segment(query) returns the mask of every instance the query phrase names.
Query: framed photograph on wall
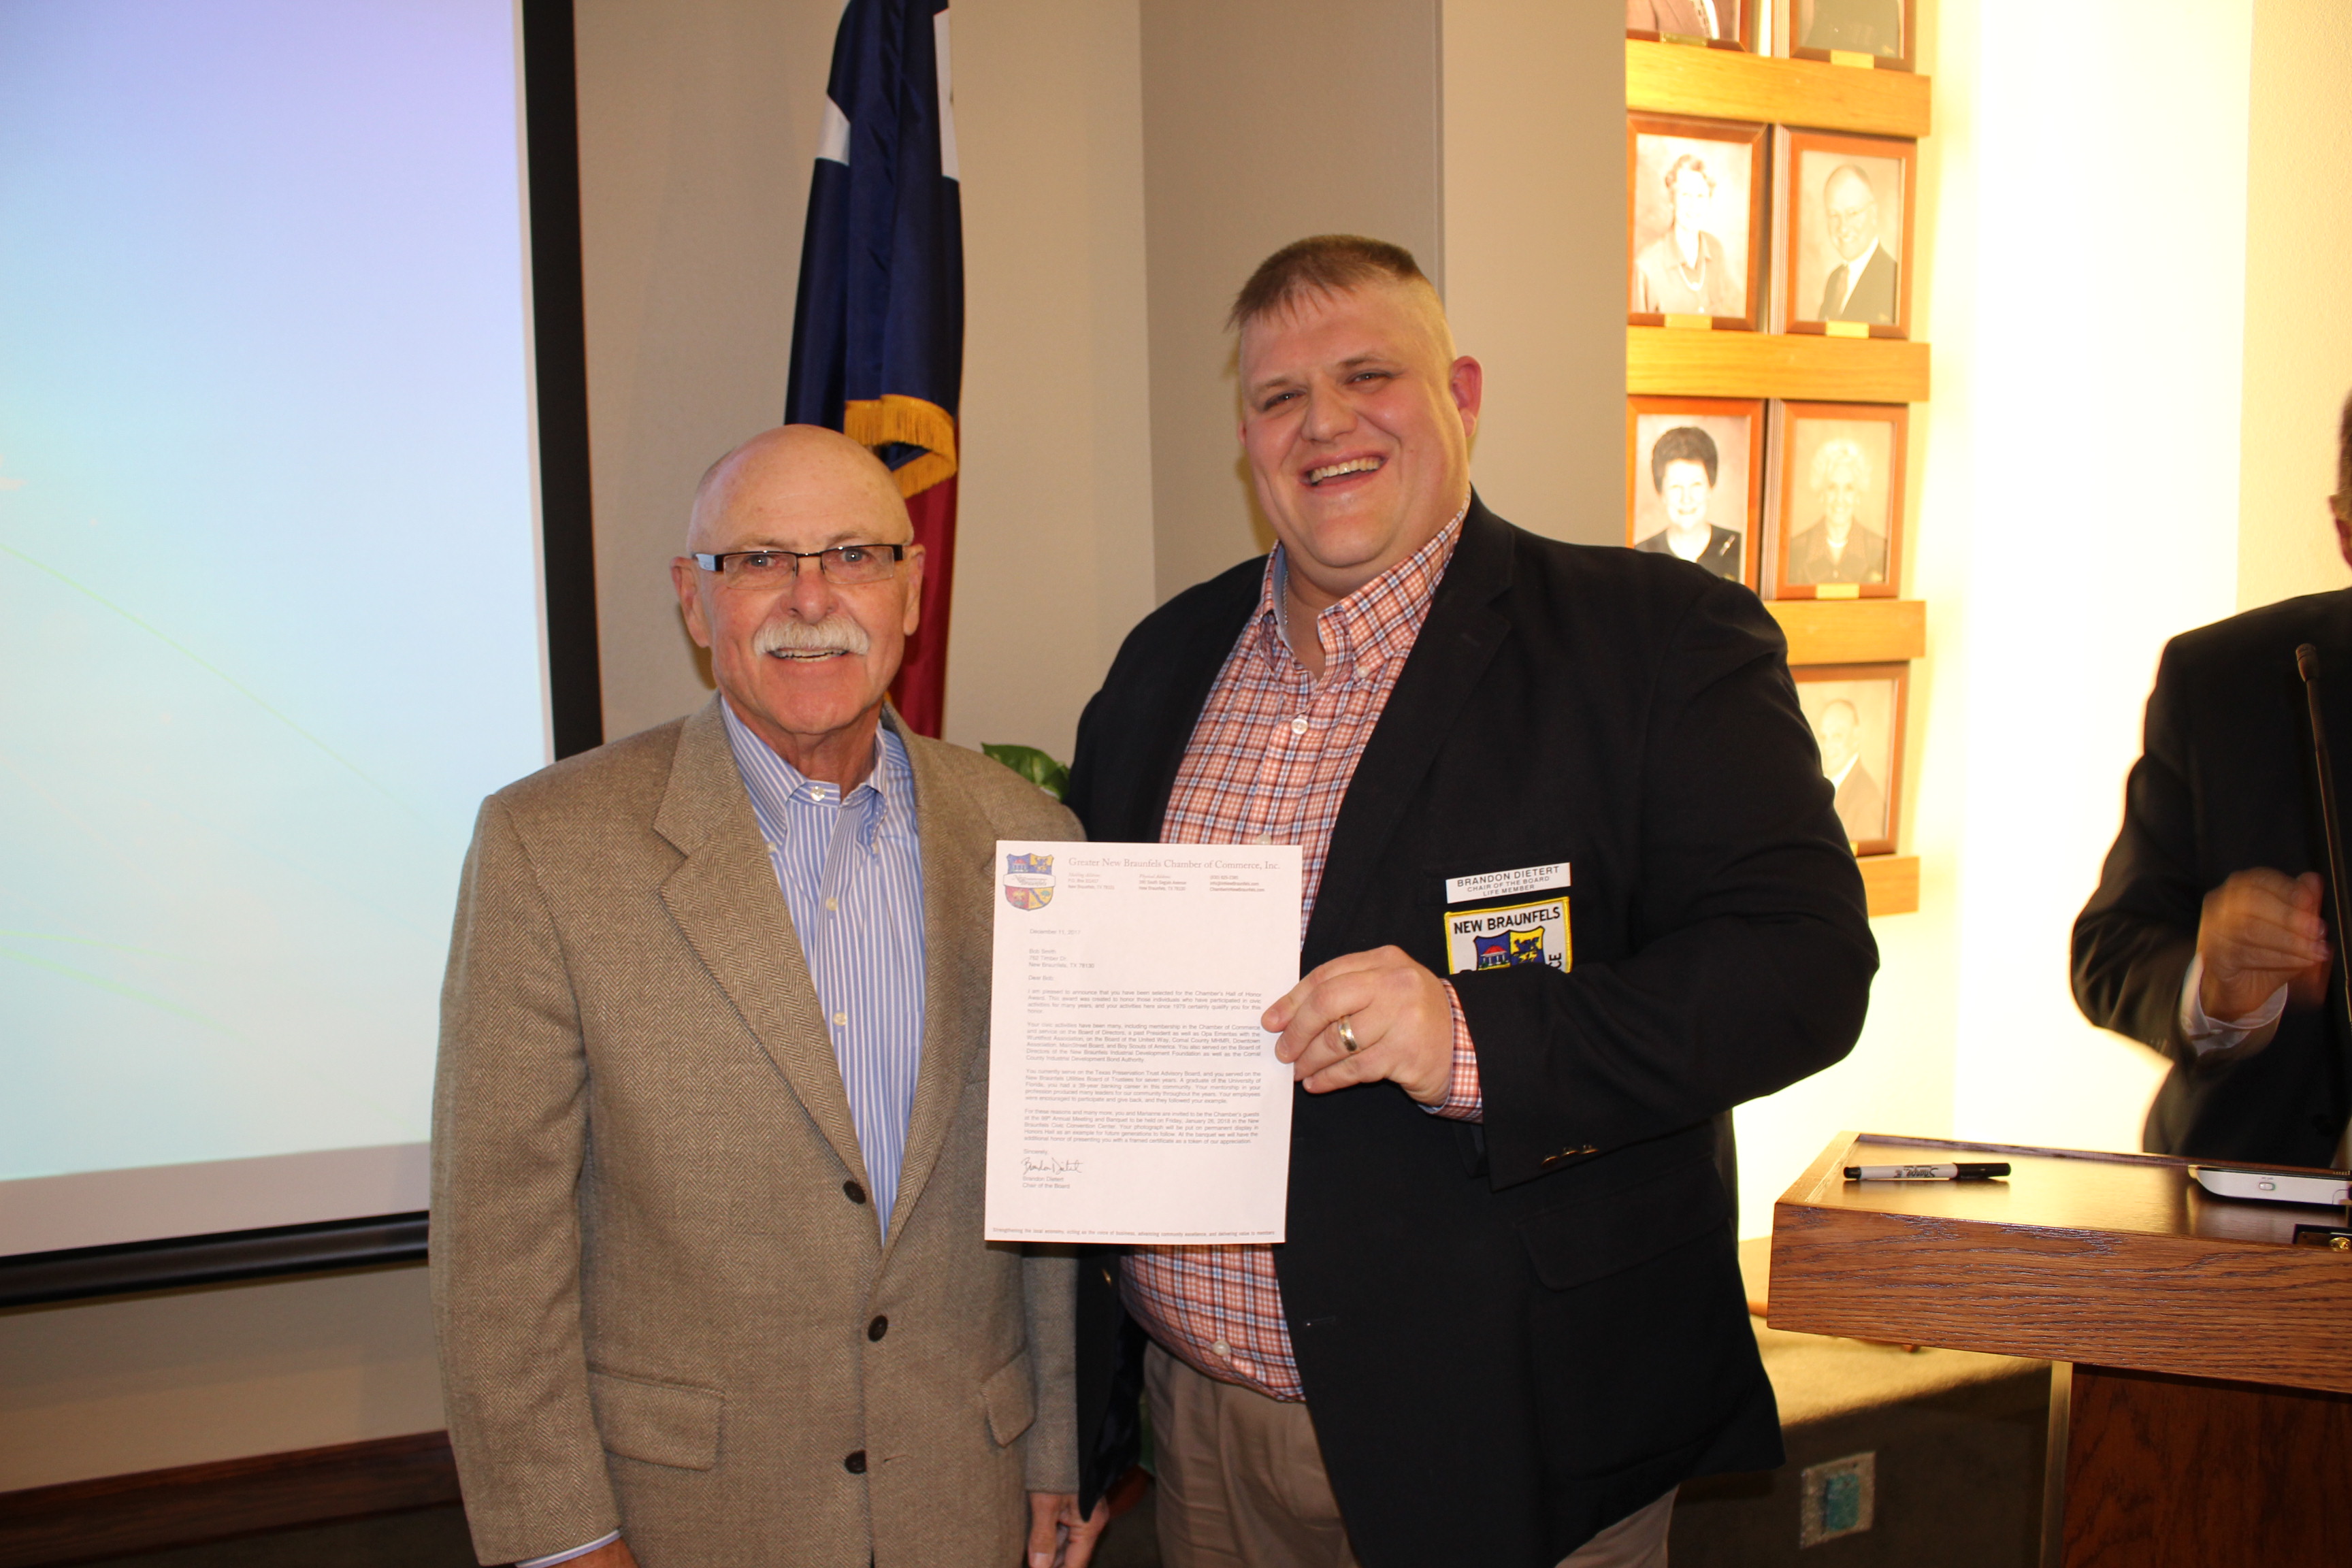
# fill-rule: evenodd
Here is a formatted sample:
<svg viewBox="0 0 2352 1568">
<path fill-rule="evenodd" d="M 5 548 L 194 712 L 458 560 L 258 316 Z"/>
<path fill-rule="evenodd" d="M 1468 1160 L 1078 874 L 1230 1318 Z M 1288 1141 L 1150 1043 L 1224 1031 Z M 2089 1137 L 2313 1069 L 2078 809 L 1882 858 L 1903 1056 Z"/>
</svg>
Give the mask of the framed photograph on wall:
<svg viewBox="0 0 2352 1568">
<path fill-rule="evenodd" d="M 1626 0 L 1626 36 L 1634 38 L 1706 44 L 1714 47 L 1757 51 L 1757 7 L 1752 0 Z"/>
<path fill-rule="evenodd" d="M 1675 554 L 1728 580 L 1757 588 L 1760 552 L 1756 546 L 1763 510 L 1764 404 L 1762 400 L 1635 395 L 1628 399 L 1628 515 L 1626 542 L 1636 550 Z"/>
<path fill-rule="evenodd" d="M 1908 409 L 1903 405 L 1788 402 L 1774 407 L 1769 492 L 1774 546 L 1770 584 L 1775 598 L 1892 597 L 1899 592 Z"/>
<path fill-rule="evenodd" d="M 1675 317 L 1720 328 L 1756 329 L 1761 307 L 1766 208 L 1765 127 L 1727 121 L 1635 114 L 1628 115 L 1629 321 L 1658 326 Z"/>
<path fill-rule="evenodd" d="M 1901 663 L 1793 667 L 1800 705 L 1820 747 L 1823 773 L 1835 787 L 1834 806 L 1847 837 L 1858 856 L 1894 853 L 1897 838 L 1908 666 Z"/>
<path fill-rule="evenodd" d="M 1774 247 L 1780 275 L 1772 314 L 1783 331 L 1907 338 L 1910 329 L 1910 258 L 1917 143 L 1902 140 L 1785 130 L 1776 132 Z"/>
<path fill-rule="evenodd" d="M 1916 0 L 1777 0 L 1773 23 L 1774 52 L 1795 58 L 1825 60 L 1839 55 L 1865 57 L 1874 68 L 1915 69 Z"/>
</svg>

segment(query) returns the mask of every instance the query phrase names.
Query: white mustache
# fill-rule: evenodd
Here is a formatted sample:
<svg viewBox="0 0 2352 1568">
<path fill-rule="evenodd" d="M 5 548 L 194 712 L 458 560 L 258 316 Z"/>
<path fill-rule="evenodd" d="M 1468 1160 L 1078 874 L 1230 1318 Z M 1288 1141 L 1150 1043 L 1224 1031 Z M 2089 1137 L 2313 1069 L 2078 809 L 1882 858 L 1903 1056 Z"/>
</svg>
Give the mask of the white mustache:
<svg viewBox="0 0 2352 1568">
<path fill-rule="evenodd" d="M 814 625 L 793 618 L 765 621 L 753 635 L 752 647 L 755 653 L 763 657 L 834 653 L 863 658 L 870 649 L 870 637 L 854 619 L 837 611 Z"/>
</svg>

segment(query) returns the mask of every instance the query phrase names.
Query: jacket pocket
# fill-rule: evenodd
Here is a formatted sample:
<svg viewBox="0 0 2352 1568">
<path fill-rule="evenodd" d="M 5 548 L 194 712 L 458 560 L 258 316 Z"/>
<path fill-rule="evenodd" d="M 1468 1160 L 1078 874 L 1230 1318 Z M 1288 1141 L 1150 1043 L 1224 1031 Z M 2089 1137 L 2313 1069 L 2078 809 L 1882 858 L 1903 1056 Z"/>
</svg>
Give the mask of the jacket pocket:
<svg viewBox="0 0 2352 1568">
<path fill-rule="evenodd" d="M 992 1438 L 1000 1447 L 1009 1447 L 1029 1428 L 1035 1419 L 1036 1402 L 1032 1356 L 1026 1348 L 983 1382 L 982 1394 Z"/>
<path fill-rule="evenodd" d="M 1534 1215 L 1520 1223 L 1521 1236 L 1538 1279 L 1553 1290 L 1570 1289 L 1642 1265 L 1725 1225 L 1730 1215 L 1729 1203 L 1712 1158 L 1702 1158 L 1669 1170 L 1637 1185 L 1588 1195 L 1574 1205 Z"/>
<path fill-rule="evenodd" d="M 589 1392 L 602 1444 L 608 1452 L 649 1463 L 695 1470 L 709 1470 L 716 1465 L 724 1398 L 716 1392 L 681 1385 L 649 1382 L 590 1369 Z"/>
</svg>

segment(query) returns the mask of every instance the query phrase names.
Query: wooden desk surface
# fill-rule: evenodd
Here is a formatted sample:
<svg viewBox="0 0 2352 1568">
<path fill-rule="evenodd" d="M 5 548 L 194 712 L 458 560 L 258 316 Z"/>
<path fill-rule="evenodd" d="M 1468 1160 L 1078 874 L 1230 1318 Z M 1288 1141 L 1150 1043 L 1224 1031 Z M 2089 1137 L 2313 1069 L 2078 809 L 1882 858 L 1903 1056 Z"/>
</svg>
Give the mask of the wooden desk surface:
<svg viewBox="0 0 2352 1568">
<path fill-rule="evenodd" d="M 2217 1200 L 2196 1186 L 2181 1160 L 1843 1133 L 1775 1205 L 1769 1302 L 1773 1328 L 2352 1393 L 2352 1254 L 2290 1245 L 2294 1226 L 2341 1224 L 2339 1209 Z M 1847 1183 L 1843 1165 L 2007 1159 L 2011 1177 L 1989 1183 Z"/>
</svg>

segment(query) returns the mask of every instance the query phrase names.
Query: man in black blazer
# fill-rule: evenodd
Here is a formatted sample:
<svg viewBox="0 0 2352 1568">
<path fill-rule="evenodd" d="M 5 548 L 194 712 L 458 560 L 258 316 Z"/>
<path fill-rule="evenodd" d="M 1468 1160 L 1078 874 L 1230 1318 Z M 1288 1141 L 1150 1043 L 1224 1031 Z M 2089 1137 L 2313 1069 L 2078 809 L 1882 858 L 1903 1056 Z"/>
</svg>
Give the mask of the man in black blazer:
<svg viewBox="0 0 2352 1568">
<path fill-rule="evenodd" d="M 1867 173 L 1857 163 L 1841 163 L 1824 181 L 1822 195 L 1825 226 L 1833 248 L 1842 259 L 1826 278 L 1818 320 L 1893 325 L 1897 321 L 1898 265 L 1880 243 L 1880 216 L 1875 190 Z"/>
<path fill-rule="evenodd" d="M 2352 731 L 2352 590 L 2338 589 L 2263 606 L 2172 639 L 2165 650 L 2145 718 L 2144 753 L 2128 776 L 2125 818 L 2096 891 L 2076 921 L 2073 941 L 2074 994 L 2087 1018 L 2162 1052 L 2174 1063 L 2147 1113 L 2142 1142 L 2148 1151 L 2214 1159 L 2342 1168 L 2352 1080 L 2345 1016 L 2332 973 L 2324 892 L 2325 843 L 2297 647 L 2308 642 L 2319 650 L 2325 721 L 2341 780 L 2352 779 L 2341 750 Z M 2347 401 L 2340 428 L 2338 494 L 2332 498 L 2340 550 L 2352 564 L 2352 401 Z M 2352 801 L 2337 800 L 2338 821 L 2352 821 Z"/>
<path fill-rule="evenodd" d="M 1330 236 L 1289 246 L 1260 267 L 1237 302 L 1244 453 L 1281 548 L 1178 595 L 1132 632 L 1082 721 L 1067 799 L 1097 840 L 1160 841 L 1223 810 L 1237 824 L 1297 805 L 1309 876 L 1300 984 L 1266 1015 L 1297 1078 L 1286 1244 L 1256 1255 L 1244 1247 L 1099 1255 L 1081 1267 L 1079 1401 L 1087 1506 L 1132 1450 L 1139 1317 L 1149 1320 L 1163 1552 L 1170 1563 L 1504 1568 L 1661 1561 L 1675 1489 L 1690 1476 L 1779 1465 L 1779 1418 L 1746 1317 L 1716 1127 L 1729 1108 L 1831 1065 L 1852 1048 L 1876 962 L 1861 886 L 1770 619 L 1752 593 L 1669 556 L 1547 542 L 1495 518 L 1470 491 L 1468 444 L 1482 398 L 1478 362 L 1455 353 L 1435 294 L 1405 251 L 1379 242 Z M 1181 1269 L 1227 1280 L 1186 1296 Z"/>
</svg>

